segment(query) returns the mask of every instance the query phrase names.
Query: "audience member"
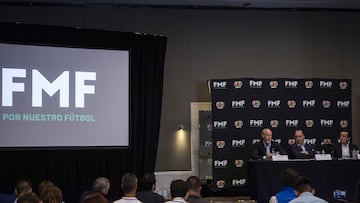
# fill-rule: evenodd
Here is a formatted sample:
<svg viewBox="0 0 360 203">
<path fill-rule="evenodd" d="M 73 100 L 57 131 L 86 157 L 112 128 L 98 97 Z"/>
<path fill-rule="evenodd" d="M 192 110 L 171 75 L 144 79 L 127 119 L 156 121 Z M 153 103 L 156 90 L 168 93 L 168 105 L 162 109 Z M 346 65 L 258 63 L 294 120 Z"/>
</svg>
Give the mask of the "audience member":
<svg viewBox="0 0 360 203">
<path fill-rule="evenodd" d="M 80 198 L 80 203 L 108 203 L 108 201 L 104 195 L 100 192 L 94 191 L 87 191 L 82 194 Z"/>
<path fill-rule="evenodd" d="M 309 178 L 305 177 L 300 177 L 297 181 L 295 185 L 295 191 L 297 198 L 294 199 L 289 202 L 290 203 L 305 203 L 309 202 L 314 203 L 327 203 L 327 201 L 315 196 L 315 190 L 314 186 L 312 182 Z"/>
<path fill-rule="evenodd" d="M 339 143 L 336 143 L 333 148 L 333 154 L 334 158 L 340 158 L 344 159 L 353 158 L 352 155 L 352 151 L 354 150 L 358 150 L 359 148 L 355 145 L 351 143 L 350 144 L 351 137 L 350 133 L 348 131 L 342 130 L 344 131 L 340 131 L 339 138 Z"/>
<path fill-rule="evenodd" d="M 140 181 L 137 194 L 136 195 L 137 199 L 145 203 L 161 203 L 165 202 L 165 200 L 163 196 L 155 192 L 154 192 L 156 188 L 156 182 L 155 175 L 152 173 L 146 173 L 140 180 Z"/>
<path fill-rule="evenodd" d="M 200 179 L 196 176 L 191 176 L 186 179 L 187 184 L 188 188 L 187 197 L 187 201 L 190 203 L 209 203 L 209 201 L 201 197 L 201 191 L 202 187 L 200 181 Z"/>
<path fill-rule="evenodd" d="M 48 187 L 43 189 L 39 196 L 42 203 L 62 203 L 63 198 L 61 189 L 58 187 L 54 185 L 52 186 L 48 186 Z"/>
<path fill-rule="evenodd" d="M 303 131 L 301 130 L 296 130 L 294 133 L 295 143 L 290 146 L 289 151 L 289 158 L 294 159 L 307 159 L 314 158 L 315 152 L 315 148 L 314 146 L 310 144 L 306 144 L 304 141 L 305 137 Z"/>
<path fill-rule="evenodd" d="M 43 192 L 42 191 L 51 186 L 54 186 L 53 182 L 49 180 L 45 180 L 41 182 L 40 183 L 38 189 L 38 193 L 39 195 Z"/>
<path fill-rule="evenodd" d="M 296 198 L 295 189 L 295 183 L 298 177 L 299 177 L 299 173 L 295 170 L 291 168 L 285 169 L 287 170 L 282 171 L 280 175 L 281 177 L 282 188 L 280 190 L 276 195 L 271 197 L 269 203 L 287 203 L 292 200 Z"/>
<path fill-rule="evenodd" d="M 23 194 L 17 199 L 17 203 L 40 203 L 40 200 L 37 195 L 33 192 L 30 192 Z"/>
<path fill-rule="evenodd" d="M 110 202 L 112 202 L 112 200 L 109 195 L 110 186 L 110 182 L 108 178 L 104 177 L 99 177 L 94 180 L 92 190 L 95 191 L 102 193 L 108 200 Z"/>
<path fill-rule="evenodd" d="M 17 198 L 15 199 L 14 203 L 16 203 L 19 197 L 24 194 L 32 192 L 32 184 L 30 180 L 26 179 L 21 179 L 17 181 L 15 189 L 15 194 Z"/>
<path fill-rule="evenodd" d="M 264 128 L 261 133 L 262 141 L 255 143 L 254 146 L 253 152 L 252 159 L 256 160 L 261 159 L 272 159 L 272 153 L 274 152 L 278 152 L 281 154 L 286 154 L 286 152 L 281 148 L 279 144 L 273 141 L 272 140 L 272 133 L 271 129 L 267 128 Z"/>
<path fill-rule="evenodd" d="M 188 189 L 187 183 L 185 181 L 181 180 L 173 180 L 170 185 L 170 192 L 172 200 L 170 201 L 165 202 L 168 203 L 186 203 L 186 201 L 185 201 Z"/>
<path fill-rule="evenodd" d="M 127 174 L 124 174 L 121 180 L 121 189 L 123 190 L 124 194 L 124 196 L 120 199 L 113 202 L 115 203 L 143 203 L 137 199 L 136 196 L 137 184 L 138 180 L 136 176 L 135 175 L 130 173 L 125 173 Z"/>
</svg>

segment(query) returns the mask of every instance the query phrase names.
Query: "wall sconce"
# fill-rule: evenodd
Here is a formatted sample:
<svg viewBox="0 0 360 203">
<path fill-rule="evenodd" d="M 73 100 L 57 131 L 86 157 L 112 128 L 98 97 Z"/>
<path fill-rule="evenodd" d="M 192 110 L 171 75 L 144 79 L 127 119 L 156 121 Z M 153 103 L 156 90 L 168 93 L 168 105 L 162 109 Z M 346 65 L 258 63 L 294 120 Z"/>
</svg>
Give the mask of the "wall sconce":
<svg viewBox="0 0 360 203">
<path fill-rule="evenodd" d="M 179 124 L 178 126 L 178 130 L 184 130 L 185 129 L 183 124 Z"/>
</svg>

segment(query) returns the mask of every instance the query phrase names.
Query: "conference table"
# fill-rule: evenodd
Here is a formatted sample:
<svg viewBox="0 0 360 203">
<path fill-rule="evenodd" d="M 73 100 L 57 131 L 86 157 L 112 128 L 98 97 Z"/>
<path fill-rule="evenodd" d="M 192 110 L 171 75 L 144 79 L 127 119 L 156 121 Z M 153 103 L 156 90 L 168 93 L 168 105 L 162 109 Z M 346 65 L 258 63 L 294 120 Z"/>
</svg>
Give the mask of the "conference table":
<svg viewBox="0 0 360 203">
<path fill-rule="evenodd" d="M 282 161 L 260 160 L 252 160 L 248 162 L 249 188 L 250 197 L 260 203 L 265 203 L 269 202 L 269 198 L 280 190 L 281 186 L 280 172 L 288 168 L 292 168 L 298 171 L 300 175 L 308 177 L 313 181 L 315 188 L 315 195 L 329 201 L 333 200 L 333 193 L 335 190 L 346 191 L 346 199 L 352 201 L 354 197 L 354 192 L 356 183 L 360 178 L 360 160 L 294 160 Z"/>
</svg>

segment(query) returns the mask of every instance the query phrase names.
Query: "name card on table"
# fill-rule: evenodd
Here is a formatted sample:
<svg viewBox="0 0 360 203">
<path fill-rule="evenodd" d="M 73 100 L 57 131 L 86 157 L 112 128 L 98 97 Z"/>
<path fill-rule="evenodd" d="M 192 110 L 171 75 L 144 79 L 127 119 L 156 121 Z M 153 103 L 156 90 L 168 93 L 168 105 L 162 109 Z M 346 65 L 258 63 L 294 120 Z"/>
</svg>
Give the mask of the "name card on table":
<svg viewBox="0 0 360 203">
<path fill-rule="evenodd" d="M 280 155 L 273 155 L 272 158 L 273 161 L 288 161 L 289 159 L 288 160 L 288 155 L 282 155 L 278 154 Z"/>
<path fill-rule="evenodd" d="M 315 154 L 315 160 L 332 160 L 331 154 Z"/>
</svg>

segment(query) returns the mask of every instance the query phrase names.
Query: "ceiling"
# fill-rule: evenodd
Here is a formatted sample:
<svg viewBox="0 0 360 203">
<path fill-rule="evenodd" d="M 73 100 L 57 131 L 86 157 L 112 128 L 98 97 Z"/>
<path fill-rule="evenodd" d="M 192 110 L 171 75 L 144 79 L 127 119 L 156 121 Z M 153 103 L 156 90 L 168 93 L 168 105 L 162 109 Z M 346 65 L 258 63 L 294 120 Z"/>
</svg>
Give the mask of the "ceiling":
<svg viewBox="0 0 360 203">
<path fill-rule="evenodd" d="M 360 0 L 11 0 L 3 1 L 5 0 L 0 0 L 1 4 L 7 3 L 8 4 L 30 4 L 61 4 L 84 5 L 127 5 L 156 6 L 179 7 L 190 7 L 194 8 L 198 7 L 203 8 L 201 7 L 214 8 L 218 7 L 227 8 L 244 8 L 249 9 L 253 8 L 274 9 L 333 9 L 360 10 Z"/>
</svg>

